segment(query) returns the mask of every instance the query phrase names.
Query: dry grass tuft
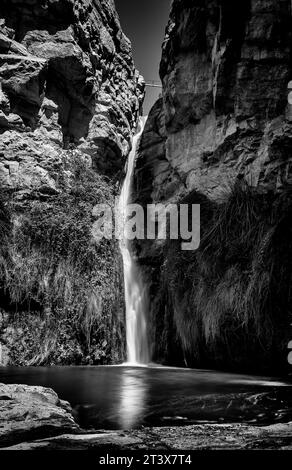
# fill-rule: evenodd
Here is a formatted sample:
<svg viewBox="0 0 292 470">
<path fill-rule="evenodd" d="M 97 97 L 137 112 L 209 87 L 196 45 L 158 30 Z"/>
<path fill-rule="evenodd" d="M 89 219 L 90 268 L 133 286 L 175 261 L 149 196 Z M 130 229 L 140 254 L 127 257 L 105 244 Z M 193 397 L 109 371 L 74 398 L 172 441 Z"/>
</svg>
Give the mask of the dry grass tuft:
<svg viewBox="0 0 292 470">
<path fill-rule="evenodd" d="M 209 364 L 224 367 L 237 364 L 261 368 L 266 365 L 286 363 L 286 352 L 289 336 L 289 326 L 291 322 L 292 278 L 292 191 L 288 190 L 280 195 L 262 195 L 243 183 L 238 183 L 225 202 L 212 209 L 212 214 L 210 218 L 210 207 L 201 206 L 203 219 L 207 210 L 208 216 L 202 223 L 202 237 L 200 249 L 192 254 L 181 252 L 179 243 L 172 242 L 168 244 L 165 254 L 166 261 L 162 270 L 163 282 L 172 298 L 176 328 L 186 355 L 191 363 L 197 364 L 205 361 Z"/>
</svg>

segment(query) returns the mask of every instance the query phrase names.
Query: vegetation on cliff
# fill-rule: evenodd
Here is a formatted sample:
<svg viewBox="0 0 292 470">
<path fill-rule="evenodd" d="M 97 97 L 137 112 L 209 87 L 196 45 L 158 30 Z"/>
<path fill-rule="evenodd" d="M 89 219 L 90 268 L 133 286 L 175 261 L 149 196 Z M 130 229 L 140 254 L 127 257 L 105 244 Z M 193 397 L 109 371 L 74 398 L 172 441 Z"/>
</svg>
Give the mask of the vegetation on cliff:
<svg viewBox="0 0 292 470">
<path fill-rule="evenodd" d="M 115 187 L 109 179 L 96 174 L 77 153 L 73 152 L 70 159 L 66 159 L 60 181 L 58 194 L 41 200 L 38 196 L 22 203 L 8 194 L 2 194 L 0 235 L 1 239 L 0 270 L 0 280 L 2 316 L 2 342 L 8 347 L 11 362 L 18 365 L 37 364 L 107 363 L 118 362 L 123 359 L 123 292 L 121 292 L 120 265 L 120 255 L 115 241 L 101 240 L 98 244 L 94 240 L 91 232 L 93 223 L 92 208 L 99 203 L 114 204 Z M 10 222 L 8 213 L 13 214 Z"/>
<path fill-rule="evenodd" d="M 239 181 L 223 203 L 217 205 L 201 199 L 202 222 L 201 220 L 202 238 L 199 250 L 191 253 L 181 251 L 180 242 L 170 241 L 164 249 L 159 294 L 162 304 L 167 299 L 167 308 L 172 310 L 174 326 L 181 344 L 186 364 L 194 366 L 209 366 L 253 370 L 273 369 L 277 372 L 287 367 L 287 347 L 291 320 L 292 280 L 292 228 L 291 224 L 292 210 L 292 192 L 290 188 L 281 194 L 263 194 Z M 192 193 L 187 198 L 187 202 L 198 202 L 198 195 Z"/>
</svg>

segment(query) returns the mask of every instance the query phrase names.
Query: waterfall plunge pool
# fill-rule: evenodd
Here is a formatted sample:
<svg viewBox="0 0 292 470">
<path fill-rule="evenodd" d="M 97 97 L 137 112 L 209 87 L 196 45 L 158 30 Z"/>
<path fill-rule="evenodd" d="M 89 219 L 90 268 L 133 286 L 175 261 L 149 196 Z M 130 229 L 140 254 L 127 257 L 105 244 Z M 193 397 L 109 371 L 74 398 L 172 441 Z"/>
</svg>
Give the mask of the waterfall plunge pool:
<svg viewBox="0 0 292 470">
<path fill-rule="evenodd" d="M 191 424 L 241 422 L 257 424 L 268 424 L 276 422 L 287 422 L 292 420 L 292 383 L 269 378 L 201 370 L 180 369 L 161 367 L 137 367 L 125 365 L 126 366 L 70 367 L 0 367 L 0 383 L 20 383 L 30 385 L 37 385 L 52 388 L 57 392 L 60 398 L 69 401 L 73 407 L 75 416 L 80 425 L 86 429 L 134 429 L 143 426 L 166 426 Z"/>
</svg>

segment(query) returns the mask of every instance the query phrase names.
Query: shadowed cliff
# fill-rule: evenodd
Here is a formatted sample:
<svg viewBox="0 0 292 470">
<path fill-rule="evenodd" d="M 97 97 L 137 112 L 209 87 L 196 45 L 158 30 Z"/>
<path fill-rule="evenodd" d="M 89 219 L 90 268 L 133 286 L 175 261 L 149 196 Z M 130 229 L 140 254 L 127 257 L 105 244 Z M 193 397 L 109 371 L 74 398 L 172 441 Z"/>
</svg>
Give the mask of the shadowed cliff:
<svg viewBox="0 0 292 470">
<path fill-rule="evenodd" d="M 289 1 L 257 0 L 234 2 L 223 0 L 174 0 L 164 42 L 160 72 L 163 85 L 163 97 L 153 107 L 142 137 L 135 175 L 135 199 L 142 204 L 187 202 L 201 205 L 201 246 L 195 253 L 182 253 L 179 241 L 162 243 L 147 241 L 137 244 L 137 255 L 143 268 L 151 300 L 150 318 L 154 360 L 164 363 L 239 369 L 280 371 L 287 369 L 287 345 L 291 335 L 291 207 L 291 111 L 287 103 L 288 83 L 291 78 L 291 10 Z"/>
</svg>

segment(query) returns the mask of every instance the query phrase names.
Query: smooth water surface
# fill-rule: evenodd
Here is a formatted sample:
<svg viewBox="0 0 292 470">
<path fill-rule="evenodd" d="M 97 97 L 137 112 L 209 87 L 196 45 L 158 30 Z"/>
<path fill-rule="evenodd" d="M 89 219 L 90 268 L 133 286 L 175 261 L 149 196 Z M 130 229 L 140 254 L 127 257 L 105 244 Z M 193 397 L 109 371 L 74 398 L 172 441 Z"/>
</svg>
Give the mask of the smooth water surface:
<svg viewBox="0 0 292 470">
<path fill-rule="evenodd" d="M 212 371 L 151 367 L 130 367 L 126 365 L 109 367 L 0 367 L 0 383 L 19 383 L 49 387 L 54 389 L 62 399 L 68 400 L 73 407 L 78 420 L 84 428 L 107 429 L 130 429 L 142 426 L 160 426 L 208 422 L 231 422 L 238 421 L 265 424 L 272 422 L 292 420 L 292 385 L 275 379 L 223 373 Z"/>
</svg>

